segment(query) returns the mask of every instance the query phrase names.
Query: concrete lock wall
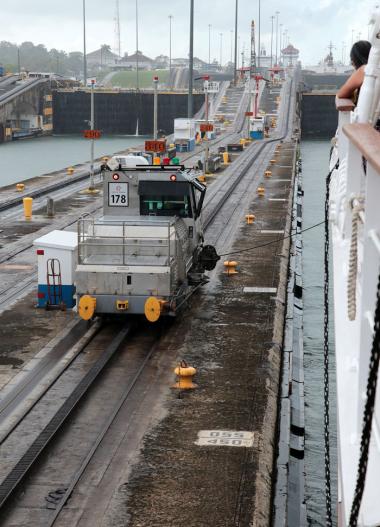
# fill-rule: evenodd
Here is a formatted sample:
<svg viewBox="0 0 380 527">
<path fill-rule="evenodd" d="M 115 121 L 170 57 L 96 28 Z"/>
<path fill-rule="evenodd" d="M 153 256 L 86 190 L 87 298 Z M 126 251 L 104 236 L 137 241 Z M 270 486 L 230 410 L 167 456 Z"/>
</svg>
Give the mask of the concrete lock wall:
<svg viewBox="0 0 380 527">
<path fill-rule="evenodd" d="M 150 135 L 153 131 L 153 93 L 98 93 L 94 96 L 95 114 L 95 128 L 101 130 L 105 134 L 120 134 L 135 135 L 138 121 L 138 132 L 142 135 Z M 65 134 L 80 133 L 89 126 L 86 121 L 90 119 L 90 93 L 82 91 L 72 92 L 62 92 L 58 91 L 53 93 L 53 127 L 54 133 Z M 170 94 L 158 94 L 158 129 L 166 135 L 173 132 L 173 123 L 175 117 L 187 117 L 187 94 Z M 204 101 L 204 96 L 200 94 L 194 94 L 194 114 L 200 109 Z"/>
<path fill-rule="evenodd" d="M 301 108 L 301 120 L 302 138 L 330 138 L 334 136 L 338 125 L 338 115 L 335 106 L 335 94 L 303 94 Z"/>
</svg>

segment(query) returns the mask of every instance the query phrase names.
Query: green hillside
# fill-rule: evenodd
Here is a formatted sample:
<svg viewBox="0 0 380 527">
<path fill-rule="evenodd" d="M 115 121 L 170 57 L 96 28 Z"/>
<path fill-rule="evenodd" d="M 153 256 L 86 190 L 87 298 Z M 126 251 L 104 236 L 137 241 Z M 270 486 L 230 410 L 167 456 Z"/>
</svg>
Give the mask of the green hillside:
<svg viewBox="0 0 380 527">
<path fill-rule="evenodd" d="M 139 71 L 139 88 L 153 88 L 153 77 L 158 75 L 159 81 L 159 85 L 167 82 L 169 75 L 169 70 L 156 70 L 152 71 Z M 117 73 L 112 77 L 111 82 L 112 86 L 116 87 L 129 88 L 136 88 L 136 71 L 123 71 Z"/>
</svg>

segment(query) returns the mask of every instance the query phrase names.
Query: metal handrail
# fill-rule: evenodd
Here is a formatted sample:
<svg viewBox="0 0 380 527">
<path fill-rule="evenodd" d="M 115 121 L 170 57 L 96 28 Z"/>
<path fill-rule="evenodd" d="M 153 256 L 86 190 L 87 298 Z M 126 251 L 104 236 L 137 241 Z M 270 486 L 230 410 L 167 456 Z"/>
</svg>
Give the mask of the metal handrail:
<svg viewBox="0 0 380 527">
<path fill-rule="evenodd" d="M 141 220 L 122 221 L 122 222 L 113 221 L 105 223 L 96 223 L 94 218 L 81 218 L 78 223 L 78 262 L 83 263 L 82 251 L 87 247 L 107 249 L 112 247 L 117 248 L 121 259 L 120 265 L 126 265 L 128 260 L 132 256 L 152 257 L 163 256 L 167 257 L 167 261 L 171 262 L 171 242 L 176 240 L 177 236 L 175 229 L 173 229 L 175 222 L 166 220 L 160 220 L 147 223 Z M 157 236 L 141 237 L 126 234 L 126 227 L 130 226 L 167 226 L 167 236 Z M 122 234 L 102 235 L 88 233 L 86 229 L 86 224 L 95 231 L 96 226 L 112 226 L 121 227 Z M 128 248 L 132 248 L 137 249 L 149 250 L 149 254 L 128 254 Z M 163 255 L 154 254 L 156 249 L 165 249 Z M 88 262 L 87 260 L 86 265 L 96 265 L 98 262 Z M 138 265 L 152 265 L 143 262 Z M 98 256 L 107 257 L 106 253 Z M 108 264 L 113 266 L 113 261 Z M 110 239 L 112 243 L 107 243 Z M 96 257 L 96 252 L 92 254 Z M 92 256 L 88 253 L 87 257 Z M 109 254 L 111 257 L 116 255 Z M 101 265 L 109 265 L 103 263 Z"/>
</svg>

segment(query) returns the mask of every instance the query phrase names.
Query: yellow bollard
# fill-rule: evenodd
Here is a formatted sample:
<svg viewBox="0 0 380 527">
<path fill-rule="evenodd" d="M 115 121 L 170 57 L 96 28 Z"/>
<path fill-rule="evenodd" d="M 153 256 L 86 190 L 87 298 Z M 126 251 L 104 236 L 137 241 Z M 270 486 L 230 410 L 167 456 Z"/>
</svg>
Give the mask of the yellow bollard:
<svg viewBox="0 0 380 527">
<path fill-rule="evenodd" d="M 154 157 L 153 160 L 153 165 L 160 165 L 161 161 L 160 157 Z"/>
<path fill-rule="evenodd" d="M 229 163 L 229 156 L 228 152 L 223 152 L 223 165 L 228 165 Z"/>
<path fill-rule="evenodd" d="M 259 188 L 258 186 L 257 193 L 259 197 L 263 197 L 265 194 L 265 188 L 261 186 Z"/>
<path fill-rule="evenodd" d="M 246 216 L 245 216 L 247 224 L 253 224 L 255 219 L 255 215 L 253 214 L 246 214 Z"/>
<path fill-rule="evenodd" d="M 197 178 L 200 182 L 205 183 L 206 179 L 204 174 L 202 174 L 197 177 Z"/>
<path fill-rule="evenodd" d="M 239 142 L 240 142 L 241 145 L 245 146 L 245 139 L 243 138 L 241 138 Z"/>
<path fill-rule="evenodd" d="M 184 390 L 197 388 L 196 384 L 192 382 L 193 378 L 196 373 L 196 368 L 187 365 L 186 361 L 182 360 L 180 364 L 174 369 L 174 373 L 175 373 L 177 377 L 177 381 L 172 387 L 176 389 Z"/>
<path fill-rule="evenodd" d="M 109 158 L 108 156 L 103 156 L 101 159 L 103 163 L 108 163 L 106 162 L 110 159 Z"/>
<path fill-rule="evenodd" d="M 272 173 L 270 170 L 266 170 L 264 173 L 264 176 L 268 178 L 271 177 Z"/>
<path fill-rule="evenodd" d="M 72 175 L 74 172 L 75 171 L 73 167 L 68 167 L 67 169 L 67 173 L 68 175 Z"/>
<path fill-rule="evenodd" d="M 24 191 L 25 187 L 25 184 L 21 183 L 17 183 L 19 184 L 16 184 L 16 188 L 18 192 L 20 192 Z"/>
<path fill-rule="evenodd" d="M 274 165 L 276 163 L 276 159 L 271 159 L 270 162 L 270 164 Z"/>
<path fill-rule="evenodd" d="M 24 199 L 23 197 L 24 216 L 26 220 L 30 220 L 32 217 L 32 210 L 33 198 L 29 197 L 25 197 Z"/>
<path fill-rule="evenodd" d="M 236 267 L 238 264 L 238 262 L 234 261 L 225 261 L 224 264 L 225 269 L 224 273 L 228 275 L 228 276 L 231 275 L 238 274 L 238 270 L 237 272 Z"/>
</svg>

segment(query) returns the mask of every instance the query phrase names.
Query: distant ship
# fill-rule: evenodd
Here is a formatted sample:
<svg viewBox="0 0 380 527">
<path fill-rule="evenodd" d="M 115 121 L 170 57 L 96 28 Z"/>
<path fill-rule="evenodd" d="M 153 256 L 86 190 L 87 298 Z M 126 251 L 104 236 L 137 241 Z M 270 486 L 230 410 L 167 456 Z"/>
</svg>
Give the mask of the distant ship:
<svg viewBox="0 0 380 527">
<path fill-rule="evenodd" d="M 319 74 L 340 75 L 344 74 L 348 75 L 351 74 L 353 70 L 352 66 L 344 64 L 342 62 L 334 60 L 333 51 L 333 45 L 331 41 L 328 47 L 329 52 L 317 65 L 311 66 L 306 66 L 303 70 L 312 73 Z"/>
</svg>

